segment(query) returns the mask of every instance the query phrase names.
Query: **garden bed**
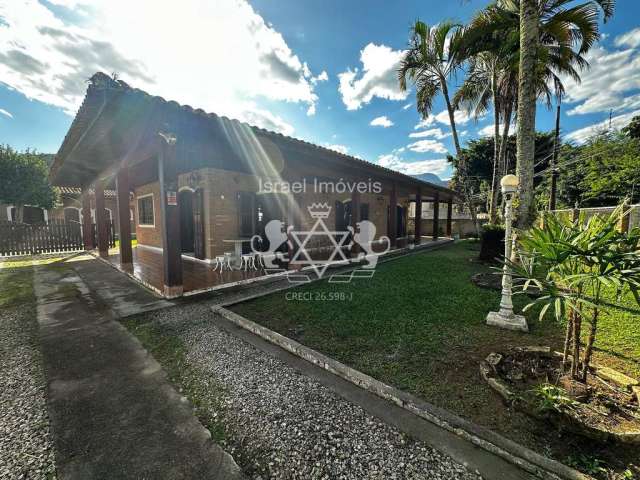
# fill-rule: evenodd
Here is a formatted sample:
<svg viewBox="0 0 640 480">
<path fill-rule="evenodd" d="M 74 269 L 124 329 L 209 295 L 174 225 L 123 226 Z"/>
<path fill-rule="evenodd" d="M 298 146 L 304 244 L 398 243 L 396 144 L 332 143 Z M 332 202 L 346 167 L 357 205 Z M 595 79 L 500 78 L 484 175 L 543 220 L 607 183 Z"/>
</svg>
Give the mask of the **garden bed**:
<svg viewBox="0 0 640 480">
<path fill-rule="evenodd" d="M 484 321 L 488 312 L 497 309 L 500 299 L 500 291 L 479 288 L 470 281 L 472 274 L 492 272 L 491 266 L 469 261 L 478 256 L 478 242 L 462 241 L 438 250 L 412 255 L 379 265 L 373 278 L 340 285 L 320 282 L 281 292 L 233 306 L 231 310 L 386 383 L 411 393 L 544 454 L 590 473 L 593 465 L 611 471 L 624 472 L 631 464 L 640 465 L 638 448 L 605 446 L 576 436 L 565 435 L 514 409 L 505 408 L 501 400 L 482 379 L 477 367 L 489 354 L 509 347 L 535 344 L 548 345 L 557 350 L 562 348 L 563 328 L 550 320 L 539 323 L 536 309 L 527 312 L 531 334 L 499 330 L 487 326 Z M 615 318 L 603 314 L 594 359 L 597 364 L 610 367 L 637 379 L 640 375 L 640 317 L 632 312 L 620 312 Z M 514 300 L 518 312 L 530 299 L 518 294 Z M 311 294 L 291 298 L 291 292 Z"/>
<path fill-rule="evenodd" d="M 575 382 L 569 379 L 563 368 L 562 355 L 546 347 L 515 347 L 504 352 L 490 354 L 480 365 L 481 374 L 487 382 L 503 399 L 506 403 L 543 422 L 550 422 L 562 429 L 598 441 L 640 445 L 640 411 L 637 398 L 632 387 L 638 385 L 638 381 L 612 370 L 592 368 L 586 383 Z"/>
</svg>

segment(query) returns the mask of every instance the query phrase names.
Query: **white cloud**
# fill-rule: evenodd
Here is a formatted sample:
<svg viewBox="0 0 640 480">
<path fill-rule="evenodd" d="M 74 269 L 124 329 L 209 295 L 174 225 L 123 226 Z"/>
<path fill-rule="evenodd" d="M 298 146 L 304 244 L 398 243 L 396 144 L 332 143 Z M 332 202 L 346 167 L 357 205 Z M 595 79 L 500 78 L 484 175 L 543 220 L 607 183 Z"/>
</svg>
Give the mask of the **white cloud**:
<svg viewBox="0 0 640 480">
<path fill-rule="evenodd" d="M 577 83 L 569 78 L 562 78 L 566 88 L 567 94 L 565 101 L 570 104 L 577 104 L 566 113 L 570 115 L 590 114 L 609 111 L 611 109 L 622 111 L 638 107 L 640 103 L 640 97 L 634 94 L 640 87 L 640 51 L 636 48 L 629 48 L 609 50 L 599 45 L 594 47 L 585 55 L 592 68 L 581 72 L 581 82 Z M 632 47 L 640 47 L 640 28 L 616 38 L 615 44 L 621 47 L 627 46 Z"/>
<path fill-rule="evenodd" d="M 565 137 L 565 140 L 581 144 L 585 143 L 590 137 L 609 128 L 609 119 L 572 132 Z M 618 130 L 627 126 L 635 116 L 640 115 L 640 110 L 636 110 L 628 113 L 612 117 L 611 124 L 612 129 Z"/>
<path fill-rule="evenodd" d="M 315 77 L 311 77 L 311 83 L 315 85 L 315 84 L 319 82 L 328 81 L 328 77 L 329 79 L 327 72 L 323 70 L 319 75 Z"/>
<path fill-rule="evenodd" d="M 10 118 L 13 118 L 13 114 L 8 111 L 4 109 L 0 108 L 0 114 L 1 114 Z"/>
<path fill-rule="evenodd" d="M 337 144 L 326 144 L 326 148 L 336 151 L 343 154 L 347 154 L 349 150 L 348 146 Z"/>
<path fill-rule="evenodd" d="M 384 116 L 379 116 L 372 120 L 370 123 L 371 126 L 381 126 L 385 128 L 387 128 L 393 126 L 394 124 L 388 117 Z"/>
<path fill-rule="evenodd" d="M 626 33 L 621 35 L 615 38 L 615 45 L 619 47 L 627 46 L 628 47 L 635 48 L 640 46 L 640 28 L 636 28 Z"/>
<path fill-rule="evenodd" d="M 448 151 L 444 145 L 440 142 L 433 140 L 427 139 L 429 140 L 420 140 L 411 144 L 407 145 L 407 148 L 412 151 L 420 153 L 431 152 L 443 154 L 448 153 Z"/>
<path fill-rule="evenodd" d="M 411 103 L 409 103 L 407 104 L 402 107 L 404 109 L 402 110 L 407 110 L 412 107 L 413 104 Z"/>
<path fill-rule="evenodd" d="M 453 135 L 449 132 L 445 133 L 439 128 L 433 128 L 426 130 L 417 132 L 413 132 L 409 134 L 409 138 L 417 138 L 432 137 L 440 140 L 448 137 Z"/>
<path fill-rule="evenodd" d="M 418 129 L 427 128 L 433 126 L 436 122 L 450 127 L 450 122 L 449 115 L 447 110 L 444 110 L 435 115 L 431 115 L 425 119 L 421 120 L 419 123 L 415 125 L 414 129 Z M 456 126 L 465 125 L 473 118 L 464 111 L 457 111 L 454 113 L 454 117 L 456 124 Z"/>
<path fill-rule="evenodd" d="M 487 125 L 478 131 L 478 135 L 482 137 L 493 137 L 495 134 L 495 128 L 493 123 Z M 513 133 L 515 132 L 516 126 L 515 124 L 511 124 L 510 128 L 510 132 Z M 504 124 L 500 123 L 499 128 L 500 134 L 502 135 L 504 128 Z"/>
<path fill-rule="evenodd" d="M 410 162 L 406 161 L 395 152 L 380 156 L 377 163 L 384 167 L 410 175 L 417 175 L 427 173 L 433 173 L 437 175 L 444 173 L 448 167 L 448 163 L 446 159 L 438 159 L 414 161 Z"/>
<path fill-rule="evenodd" d="M 362 63 L 362 75 L 357 68 L 353 70 L 349 69 L 345 72 L 339 74 L 339 91 L 342 95 L 342 99 L 348 110 L 357 110 L 364 104 L 368 103 L 375 97 L 393 100 L 404 100 L 409 95 L 409 91 L 403 92 L 399 89 L 396 71 L 403 52 L 394 50 L 387 46 L 370 43 L 361 51 L 360 59 Z"/>
<path fill-rule="evenodd" d="M 307 104 L 311 115 L 318 98 L 314 90 L 314 83 L 329 77 L 324 71 L 314 78 L 311 71 L 290 48 L 280 33 L 271 26 L 244 0 L 213 2 L 186 0 L 177 8 L 170 4 L 147 0 L 132 2 L 125 0 L 56 0 L 60 4 L 75 11 L 91 8 L 92 15 L 80 24 L 60 19 L 44 5 L 34 0 L 0 3 L 0 77 L 3 83 L 31 98 L 59 107 L 70 113 L 75 112 L 82 100 L 86 87 L 86 80 L 98 70 L 118 73 L 120 78 L 153 94 L 224 115 L 241 119 L 263 117 L 260 111 L 246 113 L 253 109 L 260 110 L 261 99 Z"/>
</svg>

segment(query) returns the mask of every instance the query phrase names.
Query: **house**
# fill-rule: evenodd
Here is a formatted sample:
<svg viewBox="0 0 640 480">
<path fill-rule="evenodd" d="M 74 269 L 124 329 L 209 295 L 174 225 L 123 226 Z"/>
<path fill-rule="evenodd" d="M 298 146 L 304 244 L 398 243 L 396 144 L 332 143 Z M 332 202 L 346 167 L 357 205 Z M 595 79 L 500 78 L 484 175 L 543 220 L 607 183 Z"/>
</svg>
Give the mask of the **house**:
<svg viewBox="0 0 640 480">
<path fill-rule="evenodd" d="M 357 228 L 358 222 L 367 220 L 375 226 L 377 236 L 387 236 L 391 247 L 396 248 L 424 241 L 420 227 L 408 230 L 410 204 L 415 203 L 418 217 L 424 202 L 433 202 L 435 222 L 440 218 L 439 204 L 446 204 L 449 214 L 444 233 L 450 237 L 452 205 L 458 200 L 455 192 L 440 185 L 435 185 L 332 150 L 157 97 L 98 72 L 90 80 L 85 98 L 56 156 L 50 172 L 52 184 L 65 188 L 81 188 L 83 212 L 91 210 L 89 191 L 95 191 L 95 205 L 104 206 L 104 191 L 114 188 L 120 217 L 128 215 L 131 205 L 138 248 L 131 249 L 131 229 L 126 221 L 119 225 L 120 249 L 116 260 L 120 268 L 135 275 L 168 297 L 178 296 L 205 283 L 225 281 L 210 272 L 210 266 L 217 258 L 234 249 L 234 242 L 244 242 L 256 235 L 268 244 L 264 228 L 273 220 L 279 220 L 287 229 L 310 230 L 317 218 L 310 214 L 314 208 L 323 209 L 323 221 L 337 232 Z M 99 256 L 111 260 L 104 238 L 104 210 L 97 208 Z M 321 252 L 330 242 L 321 238 L 307 242 L 306 247 Z M 142 278 L 141 271 L 153 272 Z M 431 238 L 438 239 L 438 231 Z M 249 249 L 249 241 L 242 248 Z"/>
</svg>

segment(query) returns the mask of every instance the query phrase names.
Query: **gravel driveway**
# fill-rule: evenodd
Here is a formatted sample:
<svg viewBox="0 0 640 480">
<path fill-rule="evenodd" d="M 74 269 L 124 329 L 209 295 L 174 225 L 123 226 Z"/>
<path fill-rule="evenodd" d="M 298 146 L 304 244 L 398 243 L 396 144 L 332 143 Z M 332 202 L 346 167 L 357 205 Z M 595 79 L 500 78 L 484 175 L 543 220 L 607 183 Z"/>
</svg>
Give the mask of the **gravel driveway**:
<svg viewBox="0 0 640 480">
<path fill-rule="evenodd" d="M 0 479 L 55 479 L 54 453 L 50 436 L 45 394 L 45 385 L 40 360 L 40 354 L 36 345 L 36 321 L 34 309 L 30 306 L 21 305 L 0 308 Z"/>
<path fill-rule="evenodd" d="M 203 382 L 221 385 L 225 391 L 223 412 L 230 452 L 244 467 L 250 478 L 307 479 L 479 479 L 451 459 L 420 442 L 414 441 L 392 427 L 367 414 L 363 409 L 341 398 L 331 391 L 278 360 L 235 337 L 205 319 L 214 315 L 205 305 L 199 304 L 160 311 L 147 315 L 182 339 L 186 347 L 186 359 L 198 371 Z"/>
</svg>

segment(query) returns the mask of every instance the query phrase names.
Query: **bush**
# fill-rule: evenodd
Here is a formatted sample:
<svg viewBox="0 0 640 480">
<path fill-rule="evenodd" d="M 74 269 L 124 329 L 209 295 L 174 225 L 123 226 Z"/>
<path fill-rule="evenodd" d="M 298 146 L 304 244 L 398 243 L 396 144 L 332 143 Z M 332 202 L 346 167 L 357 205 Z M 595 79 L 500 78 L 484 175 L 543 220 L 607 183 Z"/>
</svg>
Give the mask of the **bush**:
<svg viewBox="0 0 640 480">
<path fill-rule="evenodd" d="M 501 257 L 504 253 L 504 245 L 505 231 L 504 226 L 493 224 L 486 224 L 482 226 L 481 237 L 481 244 L 479 258 L 482 261 L 492 262 Z"/>
</svg>

